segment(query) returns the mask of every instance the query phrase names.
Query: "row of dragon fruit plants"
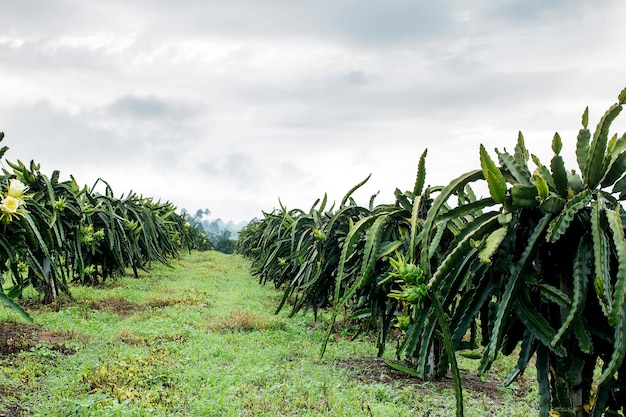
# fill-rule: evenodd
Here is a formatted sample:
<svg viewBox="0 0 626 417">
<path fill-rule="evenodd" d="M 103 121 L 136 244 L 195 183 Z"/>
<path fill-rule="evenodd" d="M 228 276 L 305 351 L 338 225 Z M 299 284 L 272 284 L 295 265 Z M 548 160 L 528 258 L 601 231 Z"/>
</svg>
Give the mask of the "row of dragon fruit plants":
<svg viewBox="0 0 626 417">
<path fill-rule="evenodd" d="M 0 300 L 17 311 L 30 321 L 30 316 L 17 304 L 25 288 L 34 287 L 44 304 L 55 301 L 60 294 L 68 292 L 70 284 L 92 285 L 123 274 L 129 269 L 137 276 L 139 269 L 143 269 L 151 262 L 167 262 L 181 251 L 193 249 L 205 250 L 211 247 L 203 231 L 189 223 L 185 216 L 176 213 L 176 207 L 169 202 L 163 203 L 133 193 L 117 198 L 108 184 L 100 179 L 91 187 L 79 187 L 74 178 L 61 181 L 59 172 L 55 171 L 49 176 L 42 173 L 39 165 L 33 162 L 27 165 L 20 161 L 14 162 L 3 160 L 6 165 L 0 176 Z M 0 151 L 0 158 L 4 157 L 8 147 L 4 146 Z M 99 185 L 104 186 L 104 194 L 94 190 Z M 4 133 L 0 132 L 0 141 L 4 140 Z"/>
<path fill-rule="evenodd" d="M 396 352 L 402 362 L 389 364 L 426 380 L 453 372 L 457 397 L 457 415 L 463 415 L 462 384 L 456 364 L 457 351 L 480 360 L 479 373 L 487 372 L 499 353 L 517 356 L 517 365 L 503 383 L 510 384 L 533 362 L 538 375 L 540 416 L 626 415 L 626 368 L 623 361 L 626 350 L 626 250 L 623 202 L 626 197 L 626 134 L 610 135 L 610 127 L 626 100 L 626 89 L 600 119 L 593 134 L 589 128 L 589 110 L 585 109 L 577 138 L 573 141 L 578 171 L 566 169 L 562 154 L 563 141 L 557 132 L 551 141 L 553 156 L 547 165 L 528 152 L 521 132 L 512 153 L 495 149 L 495 158 L 481 145 L 479 150 L 480 166 L 457 177 L 445 186 L 425 187 L 426 151 L 420 159 L 414 188 L 408 191 L 395 190 L 395 203 L 375 205 L 373 196 L 368 206 L 358 205 L 351 196 L 367 179 L 350 190 L 337 207 L 328 207 L 326 195 L 308 210 L 282 208 L 265 214 L 240 233 L 237 250 L 252 260 L 252 272 L 263 282 L 285 290 L 277 310 L 289 305 L 292 313 L 329 309 L 332 318 L 327 335 L 333 331 L 338 315 L 347 316 L 377 334 L 378 351 L 382 354 L 394 326 L 403 332 Z M 487 197 L 478 198 L 471 187 L 489 189 Z"/>
</svg>

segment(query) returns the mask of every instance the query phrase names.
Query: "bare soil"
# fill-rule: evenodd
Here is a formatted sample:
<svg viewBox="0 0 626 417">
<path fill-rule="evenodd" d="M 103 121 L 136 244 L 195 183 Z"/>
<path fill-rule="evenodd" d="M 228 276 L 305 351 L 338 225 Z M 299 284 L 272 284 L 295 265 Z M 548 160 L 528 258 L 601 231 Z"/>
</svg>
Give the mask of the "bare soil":
<svg viewBox="0 0 626 417">
<path fill-rule="evenodd" d="M 13 323 L 0 323 L 0 357 L 17 353 L 24 350 L 28 350 L 38 345 L 45 344 L 51 349 L 60 351 L 65 354 L 70 354 L 74 353 L 71 349 L 65 346 L 65 342 L 76 338 L 76 335 L 70 332 L 59 333 L 46 330 L 41 326 L 37 325 Z"/>
<path fill-rule="evenodd" d="M 415 389 L 424 391 L 425 394 L 432 393 L 434 388 L 438 391 L 445 390 L 454 390 L 454 383 L 451 375 L 431 381 L 423 381 L 413 376 L 390 367 L 382 359 L 376 358 L 360 358 L 355 359 L 335 361 L 335 365 L 340 368 L 348 370 L 354 380 L 367 383 L 391 383 L 414 387 Z M 470 373 L 461 372 L 463 391 L 484 395 L 495 403 L 499 403 L 503 400 L 502 387 L 501 381 L 493 380 L 482 381 L 479 377 Z"/>
</svg>

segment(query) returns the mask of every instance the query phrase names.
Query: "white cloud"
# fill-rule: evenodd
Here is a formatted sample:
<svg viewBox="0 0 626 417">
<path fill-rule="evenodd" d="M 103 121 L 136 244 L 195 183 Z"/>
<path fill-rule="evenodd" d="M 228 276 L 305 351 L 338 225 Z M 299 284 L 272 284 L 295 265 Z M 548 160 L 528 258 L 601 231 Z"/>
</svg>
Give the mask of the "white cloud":
<svg viewBox="0 0 626 417">
<path fill-rule="evenodd" d="M 519 130 L 523 131 L 532 152 L 549 154 L 549 144 L 555 130 L 562 134 L 567 151 L 579 127 L 580 115 L 588 104 L 594 124 L 626 84 L 626 59 L 620 47 L 626 40 L 626 29 L 619 20 L 626 10 L 626 4 L 618 0 L 584 1 L 480 1 L 470 3 L 452 0 L 434 2 L 329 0 L 305 2 L 235 0 L 227 2 L 208 1 L 71 3 L 63 0 L 42 4 L 27 0 L 7 6 L 0 17 L 0 129 L 6 132 L 7 159 L 40 160 L 43 169 L 58 169 L 88 183 L 104 177 L 120 195 L 130 189 L 193 210 L 208 207 L 216 218 L 247 220 L 277 206 L 279 197 L 287 206 L 307 208 L 326 192 L 337 201 L 355 184 L 372 172 L 372 178 L 357 195 L 363 204 L 380 189 L 379 202 L 392 199 L 394 187 L 412 188 L 419 155 L 428 147 L 428 183 L 441 184 L 478 165 L 478 143 L 489 147 L 513 147 Z"/>
</svg>

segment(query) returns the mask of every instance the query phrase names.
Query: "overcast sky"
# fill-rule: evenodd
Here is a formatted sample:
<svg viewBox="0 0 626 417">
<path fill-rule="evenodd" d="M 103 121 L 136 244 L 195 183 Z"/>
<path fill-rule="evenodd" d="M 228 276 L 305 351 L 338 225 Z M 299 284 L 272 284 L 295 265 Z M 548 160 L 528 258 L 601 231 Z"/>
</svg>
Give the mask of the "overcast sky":
<svg viewBox="0 0 626 417">
<path fill-rule="evenodd" d="M 564 152 L 572 155 L 583 109 L 588 105 L 593 126 L 626 85 L 626 0 L 308 0 L 137 0 L 80 1 L 76 0 L 22 0 L 4 3 L 0 17 L 0 131 L 5 131 L 6 159 L 39 162 L 45 175 L 60 169 L 63 179 L 73 175 L 79 183 L 91 185 L 99 176 L 110 183 L 117 196 L 132 190 L 191 211 L 206 207 L 223 220 L 246 221 L 278 206 L 279 197 L 288 208 L 307 208 L 326 192 L 336 202 L 354 185 L 371 173 L 372 177 L 355 199 L 366 206 L 370 195 L 380 191 L 377 203 L 392 203 L 394 188 L 412 189 L 420 154 L 427 148 L 427 184 L 442 185 L 468 170 L 479 168 L 478 145 L 513 149 L 520 129 L 524 133 L 528 148 L 548 161 L 552 136 L 557 130 L 564 139 Z M 622 133 L 626 123 L 619 121 L 615 130 Z"/>
</svg>

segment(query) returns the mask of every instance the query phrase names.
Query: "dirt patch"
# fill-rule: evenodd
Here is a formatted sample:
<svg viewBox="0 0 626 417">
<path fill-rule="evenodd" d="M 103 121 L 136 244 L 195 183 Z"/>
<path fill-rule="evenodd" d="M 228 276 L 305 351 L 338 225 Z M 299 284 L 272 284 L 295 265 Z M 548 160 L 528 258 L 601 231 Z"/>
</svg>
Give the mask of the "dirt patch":
<svg viewBox="0 0 626 417">
<path fill-rule="evenodd" d="M 140 303 L 128 300 L 122 297 L 112 297 L 94 300 L 79 300 L 68 297 L 61 297 L 52 303 L 48 304 L 43 304 L 40 300 L 30 299 L 20 301 L 20 305 L 26 309 L 31 311 L 50 310 L 57 312 L 71 307 L 82 306 L 95 311 L 111 312 L 122 317 L 126 317 L 147 309 L 168 307 L 177 305 L 186 306 L 201 306 L 208 307 L 208 303 L 207 299 L 189 295 L 181 297 L 157 298 L 149 300 L 145 303 Z"/>
<path fill-rule="evenodd" d="M 41 326 L 20 324 L 16 323 L 0 323 L 0 356 L 4 356 L 17 353 L 24 350 L 28 350 L 38 345 L 43 344 L 48 345 L 51 349 L 60 351 L 64 354 L 74 354 L 73 350 L 65 346 L 65 342 L 76 339 L 76 336 L 72 333 L 59 333 L 46 330 Z"/>
<path fill-rule="evenodd" d="M 96 300 L 92 300 L 88 302 L 88 306 L 93 310 L 109 312 L 125 317 L 144 310 L 144 306 L 136 302 L 130 301 L 122 297 L 112 297 Z"/>
<path fill-rule="evenodd" d="M 153 337 L 139 336 L 126 330 L 122 330 L 117 334 L 116 339 L 128 345 L 143 346 L 151 346 L 163 343 L 173 342 L 182 344 L 188 340 L 188 336 L 184 333 L 170 334 L 158 335 Z"/>
<path fill-rule="evenodd" d="M 92 310 L 110 312 L 123 316 L 128 316 L 140 311 L 144 310 L 144 306 L 138 303 L 130 301 L 122 297 L 112 297 L 94 300 L 79 300 L 68 297 L 61 297 L 49 304 L 44 304 L 37 300 L 29 299 L 19 303 L 28 310 L 36 311 L 45 309 L 57 312 L 69 308 L 79 306 L 87 307 Z"/>
<path fill-rule="evenodd" d="M 20 306 L 29 311 L 34 311 L 49 310 L 53 311 L 58 312 L 71 306 L 76 305 L 77 301 L 71 298 L 72 297 L 63 296 L 58 298 L 53 302 L 48 304 L 44 304 L 40 299 L 33 298 L 29 298 L 25 299 L 19 301 Z"/>
<path fill-rule="evenodd" d="M 348 370 L 354 380 L 367 383 L 393 383 L 413 386 L 417 389 L 429 394 L 434 389 L 440 391 L 445 389 L 454 390 L 454 381 L 450 375 L 433 381 L 424 382 L 408 374 L 389 367 L 381 358 L 358 358 L 360 359 L 339 360 L 334 363 L 339 368 Z M 478 394 L 482 394 L 494 402 L 499 403 L 503 399 L 501 382 L 494 380 L 482 381 L 477 375 L 461 372 L 463 391 Z"/>
</svg>

